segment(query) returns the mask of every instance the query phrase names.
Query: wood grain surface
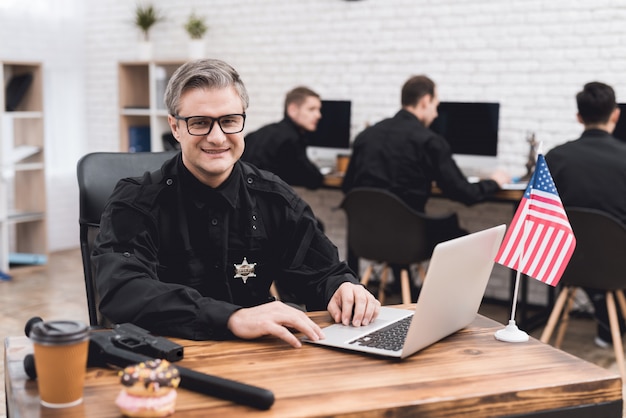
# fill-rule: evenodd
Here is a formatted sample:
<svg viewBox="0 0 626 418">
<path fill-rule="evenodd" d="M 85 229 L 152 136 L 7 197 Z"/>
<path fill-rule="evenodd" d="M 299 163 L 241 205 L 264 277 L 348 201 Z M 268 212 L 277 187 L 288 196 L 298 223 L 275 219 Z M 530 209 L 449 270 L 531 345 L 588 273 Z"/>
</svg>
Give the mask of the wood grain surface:
<svg viewBox="0 0 626 418">
<path fill-rule="evenodd" d="M 527 343 L 506 343 L 495 340 L 493 333 L 503 325 L 479 315 L 469 327 L 423 350 L 403 361 L 392 360 L 309 345 L 296 350 L 273 337 L 252 341 L 209 341 L 201 342 L 177 340 L 185 346 L 185 358 L 179 364 L 194 370 L 269 389 L 274 393 L 276 400 L 271 409 L 264 411 L 180 389 L 175 417 L 239 416 L 278 417 L 488 417 L 529 414 L 589 405 L 613 405 L 609 410 L 621 415 L 622 386 L 619 375 L 544 344 L 533 338 Z M 88 370 L 83 405 L 58 411 L 39 406 L 36 382 L 27 380 L 21 364 L 22 359 L 32 348 L 26 337 L 10 337 L 5 342 L 5 361 L 9 408 L 16 417 L 120 417 L 114 401 L 121 388 L 116 370 L 92 368 Z M 330 322 L 327 313 L 311 313 L 312 318 L 322 325 Z"/>
</svg>

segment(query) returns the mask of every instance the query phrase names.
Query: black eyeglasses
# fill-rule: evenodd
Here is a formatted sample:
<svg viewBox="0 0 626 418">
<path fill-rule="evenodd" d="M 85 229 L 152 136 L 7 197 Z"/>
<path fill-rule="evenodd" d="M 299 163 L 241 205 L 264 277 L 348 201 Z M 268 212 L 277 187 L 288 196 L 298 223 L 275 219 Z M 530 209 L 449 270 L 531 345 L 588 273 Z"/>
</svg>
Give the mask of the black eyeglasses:
<svg viewBox="0 0 626 418">
<path fill-rule="evenodd" d="M 224 134 L 235 134 L 243 131 L 245 123 L 246 114 L 230 114 L 215 118 L 204 116 L 196 116 L 182 117 L 178 115 L 173 115 L 175 119 L 185 121 L 187 128 L 189 134 L 195 136 L 203 136 L 208 135 L 211 131 L 215 122 L 217 121 L 220 128 Z"/>
</svg>

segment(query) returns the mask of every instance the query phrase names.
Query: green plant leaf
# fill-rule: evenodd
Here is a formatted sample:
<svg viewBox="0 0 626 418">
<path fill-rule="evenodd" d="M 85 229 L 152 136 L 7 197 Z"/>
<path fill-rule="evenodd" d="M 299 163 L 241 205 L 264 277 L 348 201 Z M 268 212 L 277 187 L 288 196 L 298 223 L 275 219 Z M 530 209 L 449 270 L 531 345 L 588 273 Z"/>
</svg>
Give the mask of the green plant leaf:
<svg viewBox="0 0 626 418">
<path fill-rule="evenodd" d="M 135 12 L 135 23 L 141 30 L 143 34 L 146 41 L 149 39 L 149 31 L 152 26 L 160 21 L 164 20 L 159 11 L 152 5 L 140 6 L 142 5 L 137 5 Z"/>
<path fill-rule="evenodd" d="M 201 39 L 208 30 L 208 27 L 205 22 L 203 17 L 200 17 L 195 14 L 195 12 L 192 12 L 184 26 L 185 29 L 189 35 L 193 39 Z"/>
</svg>

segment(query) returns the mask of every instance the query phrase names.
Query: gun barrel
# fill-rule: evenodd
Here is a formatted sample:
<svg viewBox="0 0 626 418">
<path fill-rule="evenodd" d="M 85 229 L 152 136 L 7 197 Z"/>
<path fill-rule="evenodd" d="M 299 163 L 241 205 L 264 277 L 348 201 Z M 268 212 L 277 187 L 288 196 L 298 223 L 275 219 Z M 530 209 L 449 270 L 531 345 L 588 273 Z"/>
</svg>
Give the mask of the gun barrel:
<svg viewBox="0 0 626 418">
<path fill-rule="evenodd" d="M 274 402 L 274 394 L 269 390 L 235 381 L 197 372 L 193 370 L 182 367 L 178 367 L 181 376 L 180 387 L 208 395 L 265 410 L 269 409 Z"/>
</svg>

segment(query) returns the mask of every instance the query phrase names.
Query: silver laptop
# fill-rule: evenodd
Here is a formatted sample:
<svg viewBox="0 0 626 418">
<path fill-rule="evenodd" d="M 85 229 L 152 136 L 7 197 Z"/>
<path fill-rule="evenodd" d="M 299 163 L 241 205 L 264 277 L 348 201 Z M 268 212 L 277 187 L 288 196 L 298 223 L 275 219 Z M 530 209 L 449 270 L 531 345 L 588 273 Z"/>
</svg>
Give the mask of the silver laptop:
<svg viewBox="0 0 626 418">
<path fill-rule="evenodd" d="M 520 182 L 508 183 L 504 184 L 500 187 L 504 190 L 524 190 L 528 187 L 528 182 L 526 181 L 518 181 Z"/>
<path fill-rule="evenodd" d="M 482 300 L 493 266 L 495 257 L 504 235 L 505 224 L 438 244 L 434 249 L 423 285 L 414 311 L 382 306 L 378 317 L 370 325 L 357 327 L 334 324 L 323 329 L 326 338 L 322 340 L 312 341 L 304 337 L 303 342 L 384 356 L 388 357 L 405 358 L 424 348 L 469 325 L 475 318 Z M 398 342 L 389 335 L 405 332 Z"/>
</svg>

